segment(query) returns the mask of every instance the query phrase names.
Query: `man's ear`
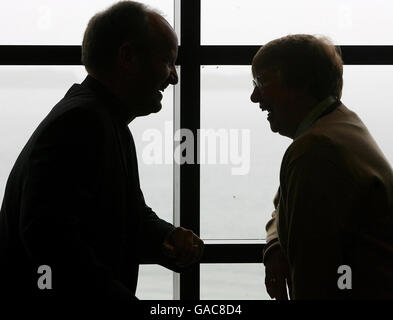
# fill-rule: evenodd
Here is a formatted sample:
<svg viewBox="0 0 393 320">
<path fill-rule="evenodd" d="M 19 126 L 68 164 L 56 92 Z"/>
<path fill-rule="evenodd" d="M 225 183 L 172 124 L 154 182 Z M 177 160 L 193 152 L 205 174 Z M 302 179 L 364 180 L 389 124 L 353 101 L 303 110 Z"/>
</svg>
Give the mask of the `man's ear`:
<svg viewBox="0 0 393 320">
<path fill-rule="evenodd" d="M 119 47 L 118 54 L 118 63 L 121 69 L 125 71 L 128 75 L 134 74 L 138 69 L 139 65 L 139 58 L 136 51 L 135 47 L 132 43 L 128 41 L 129 42 L 125 42 Z"/>
</svg>

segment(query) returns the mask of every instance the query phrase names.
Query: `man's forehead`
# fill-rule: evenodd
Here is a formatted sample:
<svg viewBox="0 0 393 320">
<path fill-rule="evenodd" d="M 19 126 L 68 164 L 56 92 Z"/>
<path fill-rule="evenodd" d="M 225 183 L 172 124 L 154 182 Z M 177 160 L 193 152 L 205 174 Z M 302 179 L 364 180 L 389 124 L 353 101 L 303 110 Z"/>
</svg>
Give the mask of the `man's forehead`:
<svg viewBox="0 0 393 320">
<path fill-rule="evenodd" d="M 175 32 L 169 23 L 164 17 L 159 14 L 155 12 L 151 12 L 149 15 L 150 24 L 151 24 L 154 33 L 157 38 L 157 40 L 162 41 L 171 45 L 176 45 L 177 47 L 178 41 L 177 36 Z"/>
<path fill-rule="evenodd" d="M 252 73 L 254 77 L 266 77 L 266 76 L 270 77 L 274 76 L 279 75 L 279 71 L 278 69 L 273 67 L 274 66 L 254 66 L 254 63 L 252 66 Z"/>
<path fill-rule="evenodd" d="M 279 75 L 280 71 L 280 65 L 279 61 L 265 61 L 262 56 L 258 54 L 254 56 L 252 63 L 252 73 L 254 77 L 257 76 L 265 75 L 270 76 Z"/>
<path fill-rule="evenodd" d="M 254 76 L 261 74 L 266 68 L 262 62 L 260 51 L 258 51 L 258 52 L 254 57 L 252 61 L 252 72 Z"/>
</svg>

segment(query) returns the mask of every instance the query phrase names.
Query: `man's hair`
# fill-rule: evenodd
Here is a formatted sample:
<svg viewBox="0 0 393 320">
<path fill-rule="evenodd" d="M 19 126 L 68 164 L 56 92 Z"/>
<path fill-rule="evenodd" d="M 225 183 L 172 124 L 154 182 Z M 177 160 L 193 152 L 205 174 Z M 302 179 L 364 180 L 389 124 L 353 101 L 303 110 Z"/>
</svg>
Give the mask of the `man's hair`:
<svg viewBox="0 0 393 320">
<path fill-rule="evenodd" d="M 279 71 L 281 78 L 288 87 L 293 88 L 307 88 L 310 95 L 320 100 L 325 98 L 330 95 L 340 99 L 343 85 L 343 66 L 340 47 L 335 47 L 328 38 L 302 34 L 290 35 L 272 41 L 260 48 L 253 61 L 253 72 L 257 69 L 271 68 L 275 70 Z"/>
<path fill-rule="evenodd" d="M 138 48 L 141 52 L 148 49 L 152 35 L 152 29 L 149 22 L 149 13 L 157 13 L 145 5 L 132 1 L 123 1 L 115 4 L 103 11 L 98 13 L 91 18 L 85 31 L 82 46 L 82 62 L 89 73 L 99 73 L 104 72 L 112 67 L 119 49 L 122 44 L 126 41 L 131 41 L 134 47 Z"/>
</svg>

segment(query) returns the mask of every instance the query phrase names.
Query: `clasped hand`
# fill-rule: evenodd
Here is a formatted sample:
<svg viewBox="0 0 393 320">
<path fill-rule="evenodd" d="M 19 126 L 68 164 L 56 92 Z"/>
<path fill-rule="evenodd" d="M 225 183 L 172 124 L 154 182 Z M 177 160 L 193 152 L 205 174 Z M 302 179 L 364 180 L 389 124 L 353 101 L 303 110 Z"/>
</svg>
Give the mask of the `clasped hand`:
<svg viewBox="0 0 393 320">
<path fill-rule="evenodd" d="M 163 247 L 163 251 L 165 255 L 169 257 L 174 259 L 176 264 L 180 267 L 187 267 L 199 261 L 203 255 L 204 243 L 201 239 L 190 230 L 180 227 L 178 227 L 171 232 L 170 232 L 164 242 Z"/>
</svg>

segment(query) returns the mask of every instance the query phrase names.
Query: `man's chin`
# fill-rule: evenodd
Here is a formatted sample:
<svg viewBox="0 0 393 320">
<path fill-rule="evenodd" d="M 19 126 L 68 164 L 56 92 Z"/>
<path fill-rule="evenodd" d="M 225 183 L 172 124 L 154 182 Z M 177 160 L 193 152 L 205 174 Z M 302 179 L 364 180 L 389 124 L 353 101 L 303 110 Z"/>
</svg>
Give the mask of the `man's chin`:
<svg viewBox="0 0 393 320">
<path fill-rule="evenodd" d="M 146 116 L 153 113 L 158 113 L 162 108 L 162 107 L 161 103 L 152 103 L 152 104 L 138 108 L 137 112 L 137 116 Z"/>
<path fill-rule="evenodd" d="M 162 109 L 162 105 L 163 104 L 160 103 L 156 104 L 154 107 L 153 105 L 152 112 L 152 113 L 156 113 L 158 112 Z"/>
<path fill-rule="evenodd" d="M 279 130 L 279 128 L 271 121 L 269 121 L 270 127 L 272 132 L 277 133 Z"/>
</svg>

